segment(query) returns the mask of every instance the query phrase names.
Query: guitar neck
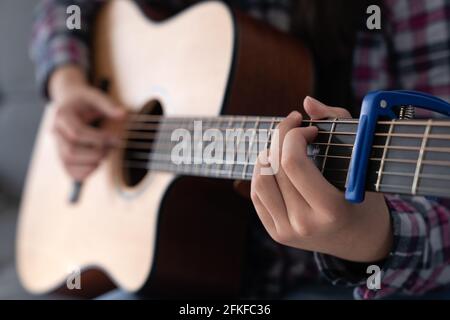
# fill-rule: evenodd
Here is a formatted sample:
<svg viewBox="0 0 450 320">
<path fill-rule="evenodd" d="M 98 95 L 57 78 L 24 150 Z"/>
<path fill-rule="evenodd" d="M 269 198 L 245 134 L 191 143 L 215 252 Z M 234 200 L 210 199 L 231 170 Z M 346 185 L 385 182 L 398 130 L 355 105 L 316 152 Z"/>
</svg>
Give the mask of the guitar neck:
<svg viewBox="0 0 450 320">
<path fill-rule="evenodd" d="M 210 118 L 167 118 L 156 116 L 135 115 L 128 125 L 125 165 L 131 168 L 171 172 L 175 174 L 239 180 L 251 180 L 257 155 L 271 146 L 274 130 L 284 118 L 229 116 Z M 368 169 L 366 190 L 370 191 L 433 196 L 448 197 L 450 188 L 450 120 L 393 120 L 378 122 Z M 358 119 L 336 119 L 330 120 L 304 121 L 303 126 L 313 125 L 319 128 L 318 138 L 308 148 L 308 154 L 328 181 L 340 189 L 344 189 L 358 125 Z"/>
</svg>

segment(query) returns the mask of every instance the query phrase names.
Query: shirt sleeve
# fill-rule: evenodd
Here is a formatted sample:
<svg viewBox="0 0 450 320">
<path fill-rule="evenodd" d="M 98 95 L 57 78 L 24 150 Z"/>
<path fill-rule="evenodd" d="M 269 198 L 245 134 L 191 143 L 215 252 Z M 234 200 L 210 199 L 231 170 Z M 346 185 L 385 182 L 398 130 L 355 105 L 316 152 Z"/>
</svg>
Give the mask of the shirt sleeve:
<svg viewBox="0 0 450 320">
<path fill-rule="evenodd" d="M 348 268 L 348 262 L 328 255 L 315 253 L 316 262 L 323 275 L 334 284 L 350 286 L 356 286 L 354 293 L 356 299 L 370 299 L 387 297 L 395 293 L 410 295 L 420 295 L 450 285 L 450 212 L 447 205 L 436 199 L 428 199 L 424 197 L 404 197 L 398 196 L 386 196 L 391 215 L 394 240 L 392 250 L 387 259 L 377 266 L 381 268 L 380 290 L 368 289 L 367 280 L 370 274 L 365 274 L 365 268 L 357 272 Z"/>
<path fill-rule="evenodd" d="M 79 66 L 88 73 L 89 66 L 89 44 L 93 18 L 100 5 L 106 1 L 102 0 L 42 0 L 36 7 L 30 51 L 31 58 L 35 64 L 36 68 L 36 76 L 39 87 L 44 96 L 48 97 L 47 86 L 49 77 L 54 70 L 60 66 L 67 64 L 75 64 Z M 72 5 L 76 5 L 80 8 L 81 16 L 81 29 L 70 30 L 67 26 L 67 19 L 71 16 L 67 13 L 67 9 Z"/>
<path fill-rule="evenodd" d="M 418 0 L 414 1 L 404 0 L 385 0 L 386 14 L 386 29 L 388 36 L 391 40 L 392 48 L 393 71 L 397 77 L 398 86 L 404 89 L 420 91 L 434 95 L 450 101 L 450 0 Z"/>
<path fill-rule="evenodd" d="M 381 290 L 369 290 L 366 284 L 369 274 L 365 274 L 365 268 L 361 268 L 357 271 L 349 266 L 348 262 L 329 256 L 316 253 L 315 258 L 319 268 L 324 276 L 334 283 L 350 286 L 356 286 L 355 297 L 360 299 L 383 298 L 395 293 L 418 295 L 450 285 L 450 205 L 443 200 L 430 199 L 419 197 L 386 196 L 391 215 L 394 238 L 394 245 L 388 258 L 380 264 L 381 270 Z M 450 0 L 419 0 L 415 1 L 401 0 L 385 0 L 388 32 L 391 36 L 394 65 L 399 87 L 405 89 L 423 91 L 450 101 Z M 419 116 L 437 116 L 422 110 L 418 110 Z"/>
<path fill-rule="evenodd" d="M 88 74 L 90 67 L 90 47 L 93 24 L 96 14 L 101 7 L 108 0 L 41 0 L 35 10 L 35 15 L 30 50 L 31 58 L 36 67 L 36 76 L 39 87 L 44 96 L 48 97 L 47 86 L 50 75 L 57 68 L 63 65 L 70 64 L 74 64 L 79 66 Z M 146 14 L 149 6 L 166 13 L 173 13 L 179 11 L 188 5 L 182 1 L 176 0 L 134 0 Z M 67 26 L 67 20 L 70 16 L 67 12 L 68 8 L 73 5 L 80 7 L 81 17 L 81 28 L 78 30 L 70 30 Z"/>
</svg>

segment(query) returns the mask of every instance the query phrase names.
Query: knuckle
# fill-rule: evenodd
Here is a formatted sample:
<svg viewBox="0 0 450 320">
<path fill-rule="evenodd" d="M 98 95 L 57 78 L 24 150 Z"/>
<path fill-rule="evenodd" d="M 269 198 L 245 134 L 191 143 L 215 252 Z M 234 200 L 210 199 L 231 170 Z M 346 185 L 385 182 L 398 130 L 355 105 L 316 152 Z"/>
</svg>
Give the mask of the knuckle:
<svg viewBox="0 0 450 320">
<path fill-rule="evenodd" d="M 335 109 L 335 113 L 337 117 L 350 117 L 350 115 L 349 111 L 345 109 L 340 107 L 336 107 Z"/>
<path fill-rule="evenodd" d="M 79 136 L 73 130 L 69 129 L 68 129 L 65 137 L 68 143 L 71 145 L 77 144 L 79 140 Z"/>
<path fill-rule="evenodd" d="M 330 207 L 331 206 L 327 206 L 321 210 L 321 216 L 323 217 L 323 221 L 324 225 L 329 226 L 337 224 L 339 221 L 339 215 L 336 213 L 347 212 L 347 209 L 343 207 L 338 206 L 334 206 Z"/>
<path fill-rule="evenodd" d="M 273 232 L 273 234 L 271 234 L 272 239 L 276 242 L 280 244 L 285 244 L 285 240 L 286 240 L 284 236 L 277 232 Z"/>
<path fill-rule="evenodd" d="M 260 192 L 264 187 L 264 183 L 263 179 L 261 175 L 257 175 L 254 179 L 252 186 L 252 188 L 251 188 L 255 194 L 255 195 Z"/>
<path fill-rule="evenodd" d="M 297 236 L 304 238 L 309 237 L 311 237 L 314 233 L 314 232 L 313 228 L 302 219 L 297 218 L 292 221 L 292 227 Z"/>
<path fill-rule="evenodd" d="M 68 144 L 64 149 L 64 153 L 67 158 L 72 159 L 76 156 L 76 152 L 75 147 L 73 144 Z"/>
<path fill-rule="evenodd" d="M 279 136 L 281 137 L 287 133 L 290 127 L 291 129 L 292 125 L 289 120 L 290 119 L 286 119 L 282 121 L 276 126 L 276 128 L 279 132 Z"/>
<path fill-rule="evenodd" d="M 283 245 L 290 246 L 290 245 L 292 242 L 292 236 L 290 232 L 275 232 L 275 233 L 272 237 L 273 240 L 278 243 Z"/>
<path fill-rule="evenodd" d="M 287 133 L 285 137 L 285 144 L 293 144 L 297 145 L 299 149 L 303 150 L 305 146 L 306 148 L 307 143 L 305 138 L 302 132 L 302 128 L 294 128 Z"/>
<path fill-rule="evenodd" d="M 283 152 L 281 158 L 281 166 L 285 172 L 290 172 L 296 168 L 299 164 L 297 159 L 295 155 L 290 152 Z"/>
<path fill-rule="evenodd" d="M 258 196 L 256 191 L 253 186 L 251 187 L 250 196 L 252 201 L 255 202 L 258 200 Z"/>
</svg>

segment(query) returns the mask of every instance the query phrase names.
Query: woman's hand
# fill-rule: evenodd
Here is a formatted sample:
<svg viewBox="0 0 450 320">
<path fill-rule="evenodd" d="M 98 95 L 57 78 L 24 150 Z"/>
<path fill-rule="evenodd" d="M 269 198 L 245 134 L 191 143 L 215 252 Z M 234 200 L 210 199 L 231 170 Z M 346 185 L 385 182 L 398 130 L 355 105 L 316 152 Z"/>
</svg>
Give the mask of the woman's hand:
<svg viewBox="0 0 450 320">
<path fill-rule="evenodd" d="M 124 116 L 124 111 L 117 107 L 112 102 L 104 93 L 88 84 L 81 70 L 73 66 L 68 66 L 60 68 L 54 73 L 49 84 L 50 95 L 57 109 L 54 125 L 54 130 L 57 141 L 58 152 L 69 175 L 78 181 L 82 181 L 95 170 L 106 155 L 108 150 L 120 142 L 119 138 L 116 134 L 101 128 L 93 128 L 91 125 L 93 121 L 107 119 L 118 120 Z"/>
<path fill-rule="evenodd" d="M 274 142 L 269 150 L 261 153 L 255 167 L 251 188 L 251 196 L 259 217 L 270 235 L 275 241 L 288 246 L 328 254 L 351 261 L 366 262 L 378 261 L 388 256 L 392 243 L 392 234 L 389 213 L 382 194 L 367 193 L 364 203 L 355 205 L 346 201 L 343 194 L 326 180 L 312 161 L 307 156 L 306 148 L 308 143 L 312 143 L 316 137 L 318 129 L 314 127 L 299 128 L 303 118 L 299 112 L 292 112 L 279 126 L 279 149 Z M 350 114 L 345 109 L 329 107 L 308 96 L 304 102 L 305 111 L 312 119 L 335 118 L 349 118 Z M 270 155 L 269 160 L 275 156 L 279 157 L 280 167 L 274 175 L 261 174 L 261 168 L 270 169 L 263 165 L 267 160 L 267 151 Z"/>
</svg>

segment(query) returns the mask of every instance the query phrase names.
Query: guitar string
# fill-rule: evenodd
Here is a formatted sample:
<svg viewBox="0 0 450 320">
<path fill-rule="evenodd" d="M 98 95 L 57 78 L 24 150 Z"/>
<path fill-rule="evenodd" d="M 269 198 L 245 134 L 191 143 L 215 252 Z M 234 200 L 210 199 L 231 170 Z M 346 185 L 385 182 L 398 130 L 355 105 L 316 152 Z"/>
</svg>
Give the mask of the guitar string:
<svg viewBox="0 0 450 320">
<path fill-rule="evenodd" d="M 200 117 L 196 118 L 195 116 L 190 117 L 174 116 L 169 116 L 169 117 L 158 115 L 136 114 L 132 114 L 128 117 L 135 117 L 138 119 L 150 117 L 156 119 L 152 121 L 147 121 L 147 123 L 166 123 L 170 121 L 192 121 L 201 120 L 206 121 L 225 122 L 229 121 L 238 122 L 246 121 L 247 122 L 260 122 L 270 123 L 274 122 L 278 124 L 286 118 L 280 117 L 272 117 L 268 116 L 264 117 L 248 116 L 227 116 L 227 115 L 216 117 Z M 418 120 L 404 120 L 394 119 L 392 120 L 381 120 L 376 123 L 379 125 L 388 125 L 393 124 L 403 126 L 427 126 L 428 119 Z M 306 123 L 321 124 L 319 123 L 330 124 L 334 123 L 339 124 L 359 124 L 359 119 L 350 118 L 348 119 L 338 119 L 325 119 L 319 120 L 303 119 L 302 122 Z M 434 126 L 450 127 L 450 121 L 442 119 L 431 119 Z M 138 123 L 141 121 L 130 121 L 133 122 Z"/>
<path fill-rule="evenodd" d="M 166 165 L 166 162 L 157 161 L 150 163 L 131 161 L 126 160 L 124 163 L 124 168 L 139 169 L 146 169 L 150 170 L 155 169 L 155 167 L 161 168 L 166 171 L 173 172 L 182 172 L 191 174 L 195 173 L 198 175 L 207 176 L 211 174 L 215 174 L 218 176 L 223 175 L 229 177 L 230 171 L 224 169 L 212 168 L 207 175 L 200 171 L 194 172 L 190 170 L 192 167 L 187 168 L 186 165 L 183 169 L 183 165 L 176 165 L 178 166 L 172 165 L 177 168 L 172 168 Z M 251 178 L 253 170 L 252 168 L 252 172 L 245 172 L 246 178 Z M 243 172 L 233 172 L 232 173 L 239 177 L 242 177 Z M 254 167 L 254 165 L 252 164 L 248 166 Z M 334 171 L 328 169 L 325 171 Z M 343 179 L 340 183 L 344 183 Z"/>
<path fill-rule="evenodd" d="M 175 164 L 168 162 L 172 160 L 167 153 L 151 153 L 149 158 L 149 154 L 142 152 L 132 152 L 133 158 L 126 158 L 126 161 L 139 161 L 151 165 L 152 162 L 162 161 L 169 166 Z M 195 166 L 216 165 L 231 165 L 226 163 L 213 163 L 217 159 L 209 158 L 202 158 L 205 163 L 183 164 L 194 168 Z M 424 173 L 420 173 L 417 177 L 422 178 L 438 180 L 449 180 L 449 175 L 433 175 Z M 350 161 L 351 157 L 319 154 L 316 154 L 311 157 L 337 159 L 346 160 Z M 423 164 L 428 165 L 435 165 L 447 167 L 450 165 L 450 162 L 426 160 L 424 160 Z M 401 172 L 384 171 L 384 175 L 403 176 L 407 176 L 414 177 L 416 174 Z M 416 161 L 404 159 L 392 159 L 384 160 L 388 162 L 394 162 L 416 164 Z M 254 166 L 254 161 L 250 162 L 233 161 L 233 165 Z M 336 171 L 347 172 L 346 169 L 327 168 L 327 171 Z M 370 158 L 369 161 L 378 162 L 383 159 L 378 158 Z M 194 157 L 194 161 L 199 159 Z M 374 172 L 378 174 L 378 171 Z"/>
<path fill-rule="evenodd" d="M 423 160 L 422 162 L 424 165 L 435 166 L 450 168 L 450 161 L 438 160 Z M 351 160 L 351 157 L 345 156 L 316 154 L 310 157 L 325 158 L 345 160 Z M 403 163 L 416 165 L 417 161 L 416 160 L 408 159 L 400 159 L 394 158 L 386 159 L 385 157 L 384 161 L 389 162 Z M 165 157 L 169 156 L 167 160 L 171 162 L 172 161 L 170 155 L 167 153 L 158 153 L 152 152 L 154 153 L 150 153 L 150 156 L 155 158 L 158 157 Z M 141 157 L 133 158 L 127 160 L 149 160 L 150 163 L 153 159 L 151 158 L 147 158 L 145 159 Z M 253 162 L 236 162 L 235 160 L 234 164 L 241 165 L 251 165 Z M 375 158 L 371 157 L 368 161 L 377 162 L 381 162 L 382 158 Z M 216 159 L 212 158 L 207 158 L 205 160 L 216 161 Z M 206 163 L 202 163 L 201 165 L 206 165 Z M 251 154 L 256 155 L 256 152 Z M 205 158 L 202 157 L 203 161 Z M 193 158 L 194 160 L 197 158 Z"/>
<path fill-rule="evenodd" d="M 152 136 L 152 132 L 142 132 L 145 128 L 145 131 L 157 131 L 157 134 L 172 132 L 176 129 L 194 129 L 193 126 L 195 119 L 189 119 L 190 125 L 185 128 L 179 126 L 187 124 L 178 122 L 177 121 L 176 126 L 167 126 L 167 120 L 172 118 L 165 118 L 164 122 L 160 122 L 155 126 L 148 126 L 148 124 L 139 128 L 127 128 L 125 131 L 125 135 L 132 135 L 150 139 Z M 221 122 L 219 126 L 224 124 L 233 125 L 233 122 L 241 126 L 243 122 L 248 121 L 251 125 L 252 122 L 264 122 L 264 120 L 247 121 L 248 117 L 243 117 L 241 122 L 234 117 L 230 117 L 228 123 L 225 121 L 227 118 L 219 120 L 221 118 L 215 118 L 207 121 L 207 126 L 203 129 L 207 130 L 210 129 L 227 130 L 231 131 L 236 130 L 243 130 L 243 127 L 235 128 L 231 127 L 223 128 L 211 127 L 212 122 Z M 358 125 L 358 120 L 349 119 L 347 120 L 333 119 L 331 120 L 304 120 L 303 123 L 316 124 L 330 123 L 343 124 L 349 124 Z M 392 133 L 375 133 L 375 136 L 382 137 L 418 138 L 424 138 L 423 134 L 400 133 L 394 132 Z M 403 121 L 392 120 L 383 123 L 396 125 L 429 126 L 431 121 L 422 121 L 420 122 L 411 120 Z M 321 130 L 320 129 L 319 134 L 332 134 L 336 136 L 342 135 L 349 136 L 356 136 L 357 132 L 332 131 L 334 132 Z M 450 134 L 430 134 L 429 139 L 441 139 L 450 140 Z M 430 126 L 439 126 L 450 127 L 450 122 L 442 121 L 432 121 Z M 281 121 L 267 119 L 266 122 L 274 124 L 275 125 Z M 257 130 L 269 131 L 271 129 L 262 128 Z M 173 118 L 174 119 L 185 121 L 184 118 Z M 245 128 L 248 130 L 256 130 L 253 128 Z M 383 122 L 378 122 L 379 125 Z"/>
<path fill-rule="evenodd" d="M 420 174 L 420 178 L 425 178 L 434 179 L 438 177 L 445 180 L 446 176 L 442 177 L 433 175 L 425 174 Z M 446 166 L 449 164 L 446 162 L 440 162 L 426 161 L 425 164 Z M 392 149 L 398 148 L 416 151 L 421 149 L 413 148 L 409 148 L 407 147 L 403 148 L 400 146 L 392 146 Z M 403 173 L 389 172 L 385 172 L 386 175 L 399 175 L 404 176 L 408 174 Z M 329 155 L 330 158 L 338 158 L 348 160 L 352 157 L 341 157 Z M 398 162 L 411 163 L 415 164 L 414 160 L 407 161 L 399 159 Z M 437 148 L 429 148 L 430 151 L 444 151 Z M 240 165 L 255 166 L 251 163 L 245 162 Z M 236 174 L 248 176 L 250 174 L 246 172 L 244 173 L 238 172 Z M 381 159 L 371 158 L 370 161 L 381 161 Z M 345 147 L 352 147 L 352 145 L 345 145 Z M 225 174 L 229 173 L 229 171 L 225 170 Z M 338 144 L 332 144 L 338 146 L 343 146 Z M 319 154 L 318 157 L 325 156 Z M 397 159 L 392 159 L 392 161 L 397 161 Z M 325 143 L 321 143 L 323 145 L 328 145 Z M 346 172 L 346 170 L 342 170 L 340 171 Z M 413 177 L 414 175 L 409 174 Z M 383 147 L 382 145 L 378 147 Z M 191 173 L 193 171 L 188 171 Z M 319 145 L 320 143 L 316 143 Z M 262 143 L 264 142 L 259 142 Z"/>
<path fill-rule="evenodd" d="M 173 121 L 168 120 L 169 118 L 163 118 L 166 120 L 160 121 L 145 122 L 137 121 L 127 121 L 128 124 L 137 125 L 150 129 L 157 129 L 162 125 L 172 124 L 172 125 L 198 121 L 202 121 L 206 123 L 211 122 L 217 122 L 221 125 L 230 123 L 235 124 L 244 122 L 250 124 L 258 121 L 256 120 L 251 120 L 247 118 L 239 120 L 238 118 L 234 117 L 228 118 L 173 118 Z M 383 125 L 387 126 L 391 124 L 398 126 L 408 126 L 423 127 L 427 126 L 427 121 L 401 120 L 393 120 L 391 121 L 378 121 L 376 125 Z M 360 122 L 357 120 L 352 120 L 339 119 L 335 120 L 302 120 L 302 123 L 309 124 L 330 124 L 353 125 L 357 126 Z M 450 121 L 442 120 L 433 120 L 432 127 L 450 127 Z M 261 123 L 271 124 L 269 123 L 280 124 L 282 120 L 272 120 L 268 119 L 259 121 Z M 229 128 L 233 130 L 237 128 Z"/>
<path fill-rule="evenodd" d="M 160 146 L 169 146 L 173 147 L 174 142 L 170 143 L 164 143 L 160 141 L 154 141 L 148 144 L 134 141 L 128 141 L 127 143 L 119 147 L 119 149 L 136 150 L 148 150 L 150 154 L 156 154 L 165 155 L 173 149 L 171 148 L 163 148 Z M 436 160 L 424 160 L 423 164 L 428 165 L 446 167 L 450 166 L 450 161 Z M 392 162 L 416 164 L 416 160 L 407 159 L 389 158 L 385 158 L 385 162 Z M 449 152 L 447 148 L 433 147 L 426 147 L 426 151 L 434 152 L 447 153 Z M 387 149 L 397 149 L 409 151 L 420 151 L 420 148 L 396 146 L 392 146 Z M 237 150 L 233 153 L 237 156 L 240 154 L 245 154 L 256 155 L 259 151 L 250 150 L 246 152 L 241 152 Z M 337 159 L 350 160 L 352 156 L 347 156 L 331 155 L 333 154 L 327 156 L 332 159 Z M 347 145 L 332 144 L 336 147 L 352 148 L 352 146 L 347 144 Z M 313 143 L 310 145 L 326 146 L 330 144 L 326 143 Z M 383 159 L 371 157 L 369 161 L 381 161 Z M 313 156 L 320 157 L 324 157 L 324 155 L 319 153 Z M 267 141 L 260 141 L 254 145 L 265 143 Z M 374 146 L 380 149 L 385 147 L 383 146 Z"/>
<path fill-rule="evenodd" d="M 121 137 L 127 137 L 131 133 L 136 136 L 138 136 L 143 139 L 147 138 L 152 140 L 156 135 L 161 134 L 161 132 L 167 133 L 172 132 L 177 129 L 188 129 L 186 128 L 177 128 L 170 130 L 159 130 L 155 133 L 150 132 L 146 133 L 140 133 L 136 131 L 127 131 L 129 132 Z M 424 138 L 424 135 L 420 134 L 400 133 L 375 133 L 374 136 L 377 137 L 392 137 L 405 138 L 420 139 Z M 319 130 L 317 134 L 331 134 L 334 136 L 356 136 L 357 133 L 353 132 L 335 132 Z M 450 134 L 430 134 L 427 136 L 431 139 L 446 140 L 450 140 Z M 246 129 L 238 128 L 230 128 L 226 130 L 237 131 L 245 130 Z M 267 129 L 257 129 L 259 130 L 268 131 L 272 131 Z M 251 131 L 255 129 L 253 129 L 247 129 Z M 219 130 L 221 128 L 216 128 Z"/>
<path fill-rule="evenodd" d="M 274 124 L 283 121 L 269 118 L 265 119 L 261 118 L 253 121 L 248 117 L 228 117 L 230 118 L 223 117 L 219 118 L 202 118 L 199 120 L 210 119 L 210 124 L 219 122 L 223 125 L 227 121 L 232 124 L 238 122 L 256 122 L 266 122 Z M 146 122 L 143 127 L 140 121 L 141 129 L 159 129 L 158 133 L 167 130 L 168 117 L 145 115 L 145 118 L 151 117 L 165 120 L 162 122 L 157 122 L 157 125 L 153 127 Z M 303 123 L 314 123 L 318 124 L 322 123 L 353 124 L 358 125 L 358 120 L 349 119 L 343 120 L 333 119 L 335 120 L 304 120 Z M 378 124 L 389 124 L 415 126 L 427 126 L 426 122 L 409 120 L 404 122 L 392 120 L 394 121 L 379 121 Z M 407 138 L 423 138 L 423 135 L 418 134 L 396 133 L 388 134 L 378 133 L 374 136 L 381 136 L 390 137 L 388 136 Z M 343 135 L 357 135 L 353 132 L 339 132 L 319 131 L 319 134 L 327 134 L 336 136 Z M 450 148 L 432 147 L 427 147 L 427 151 L 448 153 Z M 393 149 L 415 151 L 420 151 L 420 148 L 396 146 L 389 146 L 388 149 Z M 425 161 L 425 164 L 433 165 L 448 166 L 450 162 L 442 161 Z M 316 143 L 316 145 L 328 145 L 340 147 L 354 147 L 350 144 L 322 143 Z M 450 139 L 450 135 L 441 134 L 428 136 L 431 139 Z M 405 163 L 417 163 L 413 160 L 397 159 L 385 159 L 385 161 L 395 161 Z M 437 126 L 448 127 L 450 125 L 444 121 L 436 121 L 433 125 Z M 332 156 L 331 154 L 330 158 L 338 158 L 350 161 L 351 157 L 339 156 Z M 134 128 L 130 128 L 126 132 L 136 134 L 141 131 Z M 385 172 L 386 175 L 405 175 L 405 173 Z M 172 120 L 181 120 L 185 122 L 187 118 L 172 118 Z M 369 161 L 381 161 L 381 159 L 375 158 L 370 158 Z M 385 146 L 374 145 L 373 148 L 385 148 Z M 242 128 L 218 128 L 222 129 L 234 130 Z M 424 177 L 436 177 L 431 175 L 420 174 Z M 148 135 L 144 136 L 141 133 L 140 137 L 149 139 Z M 246 162 L 245 165 L 253 166 L 253 164 Z M 191 118 L 187 120 L 192 122 L 196 120 Z M 268 131 L 271 129 L 258 129 Z M 258 143 L 265 143 L 265 141 L 261 141 Z M 153 136 L 149 137 L 154 141 Z M 143 115 L 139 115 L 141 120 Z M 319 157 L 324 155 L 314 155 Z M 177 129 L 181 123 L 178 123 Z M 162 126 L 165 130 L 161 130 Z M 153 148 L 150 145 L 149 149 Z M 245 175 L 248 173 L 242 173 Z"/>
<path fill-rule="evenodd" d="M 163 142 L 159 140 L 154 140 L 150 142 L 146 142 L 130 141 L 129 140 L 124 143 L 113 148 L 118 149 L 123 149 L 148 150 L 150 154 L 153 150 L 166 151 L 170 152 L 178 142 L 176 141 L 171 141 Z M 419 152 L 422 150 L 430 152 L 441 153 L 450 153 L 450 148 L 442 147 L 425 147 L 423 148 L 419 147 L 397 146 L 392 146 L 374 145 L 373 148 L 378 149 L 394 150 L 407 151 Z M 327 146 L 339 148 L 353 148 L 353 144 L 325 143 L 318 142 L 314 142 L 309 144 L 310 146 L 327 147 Z M 253 145 L 265 144 L 267 141 L 262 140 L 255 143 Z M 214 141 L 217 142 L 236 142 L 233 140 L 222 140 L 220 141 Z M 194 144 L 199 142 L 203 140 L 192 140 Z M 209 141 L 205 141 L 205 145 L 211 142 Z M 234 153 L 240 153 L 238 150 Z M 162 147 L 169 147 L 167 148 L 160 148 Z M 261 152 L 262 150 L 258 151 Z"/>
<path fill-rule="evenodd" d="M 159 122 L 156 128 L 160 129 L 156 134 L 149 132 L 145 133 L 133 131 L 127 131 L 125 136 L 129 139 L 130 136 L 144 140 L 154 140 L 155 136 L 161 135 L 161 132 L 168 131 L 166 122 L 162 123 L 164 129 L 160 128 L 161 122 Z M 330 119 L 328 120 L 305 120 L 304 122 L 312 124 L 313 123 L 335 123 L 342 124 L 343 122 L 348 123 L 355 124 L 359 123 L 357 119 L 348 119 L 344 120 L 336 119 Z M 390 137 L 412 138 L 423 139 L 423 135 L 417 134 L 395 133 L 376 133 L 375 136 Z M 354 136 L 357 133 L 351 132 L 327 131 L 319 130 L 318 134 L 328 134 L 333 136 L 346 135 Z M 429 124 L 429 121 L 425 122 L 419 122 L 411 120 L 402 122 L 400 121 L 392 120 L 383 123 L 389 123 L 413 125 L 417 124 L 424 125 Z M 429 147 L 422 151 L 439 152 L 450 153 L 449 148 L 436 147 L 430 148 Z M 220 122 L 225 123 L 226 118 L 231 122 L 236 122 L 237 116 L 229 116 L 231 117 L 213 118 L 212 122 Z M 427 137 L 430 139 L 450 139 L 450 135 L 440 135 L 432 134 Z M 155 115 L 146 115 L 138 114 L 138 116 L 142 116 L 167 120 L 168 119 L 186 119 L 184 118 L 171 118 Z M 275 118 L 269 119 L 257 118 L 256 121 L 261 122 L 266 121 L 273 124 L 276 122 Z M 401 150 L 402 148 L 393 146 L 388 146 L 388 148 Z M 386 148 L 386 146 L 373 145 L 374 148 Z M 236 130 L 239 128 L 228 128 L 228 130 Z M 241 118 L 248 121 L 249 117 L 244 117 Z M 409 151 L 418 151 L 410 148 Z M 262 130 L 271 131 L 268 129 L 258 129 Z M 230 142 L 226 138 L 224 142 Z M 264 143 L 267 141 L 261 141 L 258 143 Z M 447 124 L 441 121 L 440 124 Z M 189 122 L 193 122 L 191 118 Z M 224 141 L 224 139 L 220 139 L 220 141 Z M 407 147 L 402 149 L 407 150 Z"/>
<path fill-rule="evenodd" d="M 144 150 L 147 149 L 151 150 L 155 147 L 168 146 L 172 147 L 179 142 L 177 141 L 161 140 L 155 139 L 159 135 L 155 135 L 150 139 L 145 142 L 137 141 L 130 139 L 122 141 L 122 144 L 116 147 L 120 149 L 127 149 L 131 148 L 136 149 L 140 149 Z M 444 153 L 450 153 L 450 147 L 425 147 L 393 146 L 378 145 L 374 144 L 372 148 L 379 149 L 397 150 L 408 151 L 415 151 L 419 152 L 422 150 L 429 152 Z M 353 144 L 335 143 L 327 143 L 315 142 L 310 144 L 313 146 L 328 146 L 344 148 L 353 148 Z M 235 139 L 218 139 L 213 142 L 231 143 L 235 143 Z M 203 142 L 206 144 L 213 141 L 206 141 L 195 139 L 191 140 L 194 144 L 199 142 Z M 267 140 L 258 140 L 255 144 L 262 144 L 267 142 Z M 334 133 L 328 133 L 319 131 L 319 133 L 333 135 L 334 137 Z"/>
<path fill-rule="evenodd" d="M 155 165 L 165 165 L 168 163 L 161 160 L 157 160 L 150 163 L 125 160 L 126 163 L 133 163 L 132 168 L 147 168 L 151 169 Z M 421 176 L 431 179 L 438 180 L 446 180 L 450 178 L 450 175 L 444 175 L 446 176 L 439 175 L 425 174 L 421 174 Z M 344 174 L 348 174 L 348 169 L 325 168 L 325 172 L 340 172 Z M 395 172 L 386 172 L 387 175 L 394 175 L 412 177 L 414 176 L 414 174 Z M 244 174 L 248 176 L 252 176 L 252 172 L 238 172 L 240 171 L 234 172 L 233 170 L 233 174 L 241 176 Z M 213 171 L 220 172 L 224 174 L 229 174 L 228 170 L 213 168 Z M 195 165 L 191 165 L 181 164 L 187 167 L 191 168 Z M 186 169 L 181 171 L 187 171 L 192 172 L 188 168 L 184 168 Z M 247 164 L 254 168 L 256 164 Z M 165 168 L 169 169 L 170 165 Z M 374 174 L 378 173 L 378 171 L 375 171 Z M 375 178 L 375 175 L 374 176 L 371 178 Z M 125 167 L 130 167 L 129 165 Z M 179 164 L 177 168 L 179 168 Z"/>
<path fill-rule="evenodd" d="M 236 176 L 229 176 L 229 172 L 225 170 L 213 170 L 207 175 L 201 172 L 194 172 L 181 168 L 178 166 L 176 170 L 166 167 L 156 168 L 158 171 L 162 171 L 179 174 L 186 174 L 198 176 L 210 176 L 215 173 L 215 178 L 238 179 L 243 180 L 242 173 L 236 173 Z M 436 188 L 419 186 L 417 189 L 418 194 L 424 193 L 424 194 L 432 192 L 434 194 L 442 196 L 448 196 L 450 195 L 441 189 Z M 399 188 L 405 191 L 409 191 L 411 187 L 407 183 L 406 185 L 384 184 L 382 183 L 378 186 L 385 189 L 387 193 L 387 188 L 394 189 L 392 192 L 398 192 Z M 130 168 L 141 169 L 154 170 L 156 166 L 157 165 L 143 165 L 138 167 L 133 165 L 124 167 Z M 345 187 L 345 180 L 332 180 L 327 180 L 334 185 L 341 185 L 341 187 Z M 251 172 L 246 172 L 244 179 L 250 180 L 254 174 Z M 372 182 L 369 184 L 374 186 L 377 184 Z"/>
<path fill-rule="evenodd" d="M 127 128 L 123 131 L 126 133 L 141 134 L 149 133 L 153 131 L 160 133 L 168 133 L 172 132 L 177 129 L 184 129 L 188 131 L 189 127 L 183 127 L 179 125 L 175 126 L 160 125 L 150 128 L 146 127 L 134 128 Z M 203 126 L 202 127 L 203 130 L 213 129 L 221 131 L 240 131 L 244 130 L 253 131 L 272 131 L 266 128 L 257 128 L 259 129 L 251 128 L 231 127 L 231 128 Z M 415 133 L 400 133 L 396 132 L 390 133 L 381 133 L 377 132 L 374 136 L 388 136 L 410 138 L 422 138 L 423 134 Z M 335 135 L 348 135 L 352 136 L 357 134 L 357 132 L 341 131 L 336 131 L 334 132 L 322 130 L 318 133 L 332 133 Z M 439 139 L 450 139 L 450 134 L 432 134 L 429 136 Z"/>
</svg>

